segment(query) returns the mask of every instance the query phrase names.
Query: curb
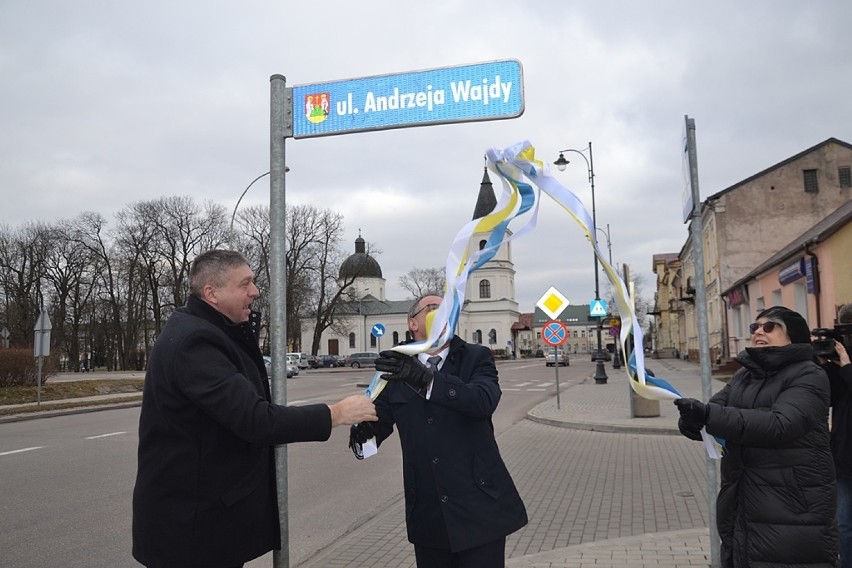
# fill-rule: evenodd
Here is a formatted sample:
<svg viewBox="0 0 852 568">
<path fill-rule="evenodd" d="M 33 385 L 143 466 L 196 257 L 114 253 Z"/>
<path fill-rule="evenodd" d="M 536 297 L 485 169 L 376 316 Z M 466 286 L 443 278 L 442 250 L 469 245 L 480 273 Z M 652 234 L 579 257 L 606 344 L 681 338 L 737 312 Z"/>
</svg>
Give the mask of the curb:
<svg viewBox="0 0 852 568">
<path fill-rule="evenodd" d="M 535 414 L 535 409 L 532 411 L 528 412 L 526 418 L 531 421 L 548 425 L 572 429 L 611 433 L 627 433 L 657 435 L 679 435 L 679 431 L 675 428 L 656 426 L 625 425 L 584 421 L 557 419 L 546 418 Z"/>
</svg>

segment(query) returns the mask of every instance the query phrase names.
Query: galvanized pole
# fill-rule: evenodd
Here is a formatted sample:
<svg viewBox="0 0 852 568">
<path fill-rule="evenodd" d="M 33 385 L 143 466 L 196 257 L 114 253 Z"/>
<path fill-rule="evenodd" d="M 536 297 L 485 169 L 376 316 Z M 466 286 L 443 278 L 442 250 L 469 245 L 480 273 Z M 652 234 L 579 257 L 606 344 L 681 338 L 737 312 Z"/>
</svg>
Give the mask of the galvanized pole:
<svg viewBox="0 0 852 568">
<path fill-rule="evenodd" d="M 289 99 L 292 95 L 286 87 L 286 77 L 278 74 L 271 76 L 270 153 L 270 325 L 272 368 L 272 395 L 274 404 L 287 405 L 286 381 L 287 326 L 286 321 L 286 221 L 285 198 L 285 138 L 288 122 L 292 133 L 292 105 Z M 275 459 L 277 494 L 281 543 L 281 549 L 273 552 L 273 567 L 278 568 L 289 568 L 289 530 L 287 445 L 280 445 L 275 447 Z"/>
<path fill-rule="evenodd" d="M 702 227 L 703 225 L 698 176 L 695 125 L 694 120 L 685 115 L 688 150 L 689 171 L 691 183 L 693 206 L 693 214 L 690 226 L 693 249 L 696 284 L 695 303 L 699 341 L 699 354 L 702 390 L 702 400 L 706 403 L 712 395 L 711 375 L 705 277 Z M 718 491 L 717 470 L 717 461 L 707 456 L 706 461 L 707 489 L 707 499 L 710 529 L 711 551 L 711 566 L 716 568 L 720 567 L 720 543 L 716 521 L 716 509 L 715 504 Z"/>
</svg>

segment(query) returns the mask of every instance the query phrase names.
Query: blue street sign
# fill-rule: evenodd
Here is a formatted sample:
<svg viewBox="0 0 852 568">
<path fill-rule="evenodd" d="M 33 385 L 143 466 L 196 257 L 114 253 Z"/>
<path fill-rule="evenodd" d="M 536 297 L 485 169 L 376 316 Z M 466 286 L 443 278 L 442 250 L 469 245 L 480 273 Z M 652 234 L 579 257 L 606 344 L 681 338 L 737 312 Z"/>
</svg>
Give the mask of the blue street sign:
<svg viewBox="0 0 852 568">
<path fill-rule="evenodd" d="M 383 336 L 385 332 L 385 328 L 383 324 L 378 323 L 373 325 L 371 329 L 371 333 L 374 337 L 379 338 Z"/>
<path fill-rule="evenodd" d="M 501 60 L 476 64 L 295 86 L 292 91 L 293 138 L 300 138 L 333 135 L 355 132 L 459 122 L 503 119 L 519 117 L 524 111 L 522 66 L 518 60 Z"/>
<path fill-rule="evenodd" d="M 590 301 L 590 316 L 597 317 L 602 317 L 607 315 L 607 305 L 605 300 L 599 299 L 595 299 Z"/>
</svg>

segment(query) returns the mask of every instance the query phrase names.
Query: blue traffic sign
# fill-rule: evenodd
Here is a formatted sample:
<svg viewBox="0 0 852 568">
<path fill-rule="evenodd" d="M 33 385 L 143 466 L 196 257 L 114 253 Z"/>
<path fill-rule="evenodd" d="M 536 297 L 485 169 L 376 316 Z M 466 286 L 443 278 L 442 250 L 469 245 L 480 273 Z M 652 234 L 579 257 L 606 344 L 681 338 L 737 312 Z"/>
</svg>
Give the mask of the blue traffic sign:
<svg viewBox="0 0 852 568">
<path fill-rule="evenodd" d="M 502 60 L 484 63 L 296 86 L 292 88 L 292 137 L 297 138 L 333 135 L 372 130 L 378 130 L 435 124 L 515 118 L 523 114 L 524 108 L 522 69 L 518 60 Z"/>
<path fill-rule="evenodd" d="M 595 299 L 590 302 L 590 316 L 597 317 L 602 317 L 607 315 L 607 305 L 605 300 L 599 299 Z"/>
<path fill-rule="evenodd" d="M 371 331 L 372 335 L 377 338 L 382 337 L 385 333 L 385 328 L 383 324 L 377 323 L 372 326 Z"/>
</svg>

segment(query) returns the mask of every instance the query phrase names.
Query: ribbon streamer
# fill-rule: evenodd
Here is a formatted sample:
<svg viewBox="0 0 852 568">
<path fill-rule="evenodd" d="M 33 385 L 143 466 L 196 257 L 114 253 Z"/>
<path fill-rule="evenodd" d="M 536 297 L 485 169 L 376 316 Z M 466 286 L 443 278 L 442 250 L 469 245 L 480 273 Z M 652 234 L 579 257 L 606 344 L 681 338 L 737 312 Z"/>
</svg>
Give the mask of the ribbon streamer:
<svg viewBox="0 0 852 568">
<path fill-rule="evenodd" d="M 484 217 L 470 221 L 461 228 L 452 242 L 445 268 L 447 287 L 442 303 L 436 312 L 426 341 L 394 346 L 393 350 L 412 356 L 443 345 L 452 338 L 464 301 L 467 280 L 470 274 L 494 257 L 502 244 L 522 236 L 536 227 L 542 191 L 569 214 L 586 236 L 612 287 L 613 295 L 622 323 L 619 339 L 622 348 L 619 355 L 628 358 L 624 367 L 632 390 L 644 398 L 655 400 L 675 400 L 683 397 L 668 381 L 647 373 L 644 366 L 643 336 L 625 283 L 598 248 L 593 219 L 579 198 L 550 175 L 549 166 L 535 158 L 535 148 L 526 140 L 503 149 L 491 148 L 486 153 L 488 169 L 501 178 L 503 190 L 493 210 Z M 374 399 L 385 385 L 377 371 L 366 394 Z M 471 240 L 474 235 L 488 234 L 485 246 L 472 252 Z M 511 222 L 526 216 L 525 223 L 509 237 L 506 230 Z M 702 431 L 708 451 L 712 457 L 710 436 Z"/>
</svg>

